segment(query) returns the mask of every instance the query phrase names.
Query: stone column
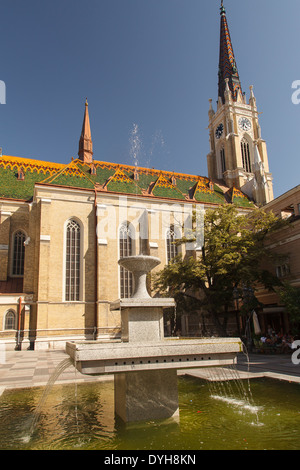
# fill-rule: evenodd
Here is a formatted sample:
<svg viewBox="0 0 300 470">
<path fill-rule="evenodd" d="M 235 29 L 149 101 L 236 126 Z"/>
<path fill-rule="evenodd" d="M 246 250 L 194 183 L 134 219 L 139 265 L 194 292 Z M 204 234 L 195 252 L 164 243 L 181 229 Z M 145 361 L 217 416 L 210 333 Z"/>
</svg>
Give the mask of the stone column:
<svg viewBox="0 0 300 470">
<path fill-rule="evenodd" d="M 115 412 L 125 423 L 137 421 L 166 419 L 172 417 L 179 417 L 177 377 L 177 371 L 169 369 L 167 370 L 153 370 L 115 374 Z"/>
<path fill-rule="evenodd" d="M 115 412 L 125 423 L 137 421 L 152 420 L 174 418 L 179 416 L 177 374 L 177 369 L 160 369 L 151 360 L 149 366 L 149 370 L 127 372 L 114 374 L 115 394 Z M 122 342 L 141 348 L 141 357 L 146 354 L 147 346 L 153 344 L 164 346 L 163 303 L 166 307 L 174 305 L 174 299 L 150 299 L 146 300 L 132 299 L 124 299 L 115 306 L 121 306 L 122 330 Z"/>
</svg>

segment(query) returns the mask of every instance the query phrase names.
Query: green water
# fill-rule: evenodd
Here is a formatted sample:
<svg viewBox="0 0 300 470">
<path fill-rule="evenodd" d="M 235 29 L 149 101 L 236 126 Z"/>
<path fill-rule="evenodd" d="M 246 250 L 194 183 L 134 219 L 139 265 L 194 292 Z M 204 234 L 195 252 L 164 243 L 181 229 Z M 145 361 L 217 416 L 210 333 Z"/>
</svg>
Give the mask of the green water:
<svg viewBox="0 0 300 470">
<path fill-rule="evenodd" d="M 0 449 L 83 449 L 120 450 L 241 450 L 300 450 L 300 385 L 267 379 L 259 379 L 251 381 L 251 390 L 254 407 L 249 407 L 239 399 L 223 401 L 222 384 L 213 390 L 206 382 L 198 379 L 180 377 L 179 385 L 180 422 L 147 422 L 126 426 L 115 421 L 113 398 L 113 381 L 97 384 L 55 385 L 48 396 L 33 434 L 30 437 L 30 428 L 34 412 L 43 392 L 43 388 L 5 391 L 0 398 Z"/>
</svg>

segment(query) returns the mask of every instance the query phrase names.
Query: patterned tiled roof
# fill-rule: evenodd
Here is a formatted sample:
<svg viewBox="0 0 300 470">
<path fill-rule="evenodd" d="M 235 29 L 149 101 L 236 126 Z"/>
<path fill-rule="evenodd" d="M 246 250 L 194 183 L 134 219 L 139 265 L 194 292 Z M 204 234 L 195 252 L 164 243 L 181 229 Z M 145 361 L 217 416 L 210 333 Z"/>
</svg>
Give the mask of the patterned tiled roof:
<svg viewBox="0 0 300 470">
<path fill-rule="evenodd" d="M 44 180 L 48 177 L 56 174 L 66 166 L 61 164 L 17 157 L 9 156 L 2 156 L 0 159 L 0 197 L 3 197 L 13 199 L 30 200 L 32 198 L 35 184 Z M 18 173 L 21 169 L 25 177 L 23 180 L 18 178 Z"/>
<path fill-rule="evenodd" d="M 35 184 L 73 188 L 85 190 L 94 190 L 101 192 L 141 196 L 145 197 L 213 204 L 220 204 L 233 203 L 242 207 L 249 207 L 253 204 L 242 193 L 238 194 L 214 182 L 205 177 L 138 167 L 98 161 L 95 160 L 91 163 L 84 163 L 79 159 L 73 160 L 68 164 L 56 164 L 37 160 L 7 156 L 1 156 L 0 161 L 0 198 L 30 201 L 33 197 Z"/>
<path fill-rule="evenodd" d="M 239 89 L 242 95 L 242 91 L 241 84 L 237 67 L 230 35 L 225 9 L 222 1 L 221 12 L 220 51 L 219 66 L 219 85 L 218 96 L 222 98 L 223 103 L 225 102 L 225 98 L 224 93 L 225 93 L 226 83 L 225 81 L 228 77 L 229 81 L 229 87 L 231 91 L 233 100 L 236 101 Z"/>
<path fill-rule="evenodd" d="M 158 178 L 150 185 L 149 189 L 149 193 L 154 196 L 159 197 L 168 197 L 174 199 L 185 199 L 184 193 L 180 191 L 177 187 L 168 176 L 160 172 Z"/>
<path fill-rule="evenodd" d="M 235 187 L 233 187 L 228 191 L 227 195 L 229 199 L 229 202 L 239 207 L 249 207 L 249 200 L 247 196 L 240 190 Z"/>
</svg>

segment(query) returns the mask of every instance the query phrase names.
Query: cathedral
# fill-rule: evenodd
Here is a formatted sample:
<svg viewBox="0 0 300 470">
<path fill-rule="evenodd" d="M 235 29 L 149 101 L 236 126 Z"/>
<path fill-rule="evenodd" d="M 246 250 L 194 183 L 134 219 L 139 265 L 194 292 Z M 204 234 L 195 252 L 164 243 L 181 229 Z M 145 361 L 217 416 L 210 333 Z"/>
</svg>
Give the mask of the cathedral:
<svg viewBox="0 0 300 470">
<path fill-rule="evenodd" d="M 226 12 L 222 2 L 221 8 L 220 49 L 217 109 L 213 110 L 212 99 L 208 110 L 210 151 L 207 157 L 208 176 L 200 176 L 98 161 L 94 152 L 88 106 L 86 102 L 77 158 L 64 164 L 4 155 L 0 156 L 0 340 L 8 348 L 36 349 L 63 348 L 66 341 L 85 339 L 110 339 L 118 336 L 120 331 L 120 312 L 110 311 L 110 303 L 121 297 L 130 297 L 133 287 L 132 274 L 117 264 L 120 257 L 141 253 L 159 257 L 161 261 L 160 269 L 178 254 L 185 256 L 187 250 L 197 251 L 197 245 L 179 248 L 172 241 L 182 236 L 181 228 L 194 209 L 199 212 L 225 204 L 233 204 L 242 212 L 247 212 L 257 205 L 262 206 L 273 200 L 272 176 L 269 170 L 267 147 L 262 135 L 256 101 L 252 86 L 248 103 L 242 88 L 229 31 Z"/>
</svg>

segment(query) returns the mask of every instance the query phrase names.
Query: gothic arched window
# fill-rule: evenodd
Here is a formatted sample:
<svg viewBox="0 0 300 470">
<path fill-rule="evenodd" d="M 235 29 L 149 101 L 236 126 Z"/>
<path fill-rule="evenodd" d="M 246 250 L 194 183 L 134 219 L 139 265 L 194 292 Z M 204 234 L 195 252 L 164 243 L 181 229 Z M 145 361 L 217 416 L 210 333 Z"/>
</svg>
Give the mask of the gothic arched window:
<svg viewBox="0 0 300 470">
<path fill-rule="evenodd" d="M 132 230 L 127 222 L 124 222 L 121 226 L 119 230 L 119 250 L 120 258 L 128 257 L 133 255 L 133 239 L 131 230 Z M 120 298 L 130 298 L 133 293 L 133 276 L 131 272 L 124 268 L 125 267 L 120 266 Z"/>
<path fill-rule="evenodd" d="M 13 247 L 12 270 L 12 275 L 15 276 L 24 276 L 24 269 L 25 249 L 25 245 L 24 245 L 26 237 L 24 232 L 22 230 L 18 230 L 14 235 L 13 240 Z"/>
<path fill-rule="evenodd" d="M 222 176 L 226 171 L 226 165 L 225 154 L 225 150 L 223 146 L 220 151 L 220 156 L 221 164 Z"/>
<path fill-rule="evenodd" d="M 177 238 L 176 233 L 175 226 L 171 225 L 166 234 L 166 238 L 167 258 L 167 262 L 170 263 L 173 259 L 179 255 L 180 251 L 178 246 L 175 242 L 178 237 Z"/>
<path fill-rule="evenodd" d="M 250 149 L 249 144 L 244 138 L 241 142 L 241 147 L 242 159 L 243 167 L 246 172 L 251 173 L 251 168 Z"/>
<path fill-rule="evenodd" d="M 80 301 L 80 294 L 81 248 L 81 228 L 79 223 L 75 220 L 72 219 L 67 222 L 65 237 L 66 235 L 66 248 L 65 281 L 65 301 Z"/>
<path fill-rule="evenodd" d="M 16 313 L 13 311 L 15 310 L 10 310 L 6 313 L 5 318 L 5 322 L 4 329 L 7 330 L 15 330 L 16 328 Z"/>
</svg>

